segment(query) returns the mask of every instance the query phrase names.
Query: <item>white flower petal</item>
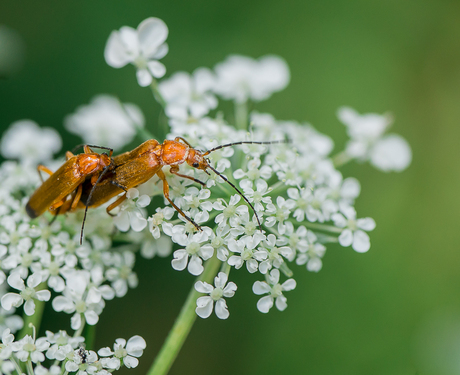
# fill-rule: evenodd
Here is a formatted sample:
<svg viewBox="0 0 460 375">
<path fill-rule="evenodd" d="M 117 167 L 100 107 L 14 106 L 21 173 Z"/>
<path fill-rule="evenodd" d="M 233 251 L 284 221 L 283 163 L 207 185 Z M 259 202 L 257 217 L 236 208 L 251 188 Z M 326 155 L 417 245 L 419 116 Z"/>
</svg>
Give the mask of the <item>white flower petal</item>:
<svg viewBox="0 0 460 375">
<path fill-rule="evenodd" d="M 275 301 L 275 304 L 278 310 L 283 311 L 287 308 L 287 300 L 285 296 L 281 295 L 282 296 L 277 297 Z"/>
<path fill-rule="evenodd" d="M 357 226 L 361 229 L 367 231 L 371 231 L 375 229 L 376 225 L 375 221 L 371 218 L 363 218 L 357 220 Z"/>
<path fill-rule="evenodd" d="M 138 366 L 139 362 L 140 361 L 136 358 L 130 356 L 126 356 L 123 361 L 124 365 L 128 368 L 134 368 Z"/>
<path fill-rule="evenodd" d="M 21 306 L 23 302 L 23 298 L 19 295 L 14 293 L 8 293 L 4 295 L 3 295 L 1 299 L 1 304 L 4 309 L 8 311 L 13 307 L 17 307 Z"/>
<path fill-rule="evenodd" d="M 349 229 L 345 229 L 340 235 L 338 238 L 340 245 L 344 247 L 347 247 L 351 245 L 353 241 L 353 234 L 351 230 Z"/>
<path fill-rule="evenodd" d="M 153 60 L 154 61 L 149 61 L 147 64 L 148 69 L 152 75 L 156 78 L 160 78 L 164 76 L 166 72 L 166 67 L 161 63 L 159 61 Z"/>
<path fill-rule="evenodd" d="M 161 19 L 153 17 L 150 17 L 140 23 L 137 29 L 140 48 L 144 56 L 148 58 L 155 54 L 160 46 L 164 43 L 167 38 L 168 34 L 168 29 L 165 23 Z"/>
<path fill-rule="evenodd" d="M 41 290 L 36 292 L 36 299 L 40 300 L 41 301 L 49 301 L 51 294 L 49 290 Z"/>
<path fill-rule="evenodd" d="M 273 298 L 270 296 L 264 296 L 266 297 L 262 297 L 257 303 L 257 307 L 260 312 L 264 313 L 268 313 L 271 308 L 273 305 Z"/>
<path fill-rule="evenodd" d="M 353 237 L 353 242 L 352 246 L 354 250 L 358 252 L 363 253 L 368 251 L 370 247 L 370 240 L 368 234 L 360 230 L 355 231 Z"/>
<path fill-rule="evenodd" d="M 271 287 L 265 282 L 257 281 L 253 284 L 253 292 L 257 295 L 268 293 L 271 291 Z"/>
<path fill-rule="evenodd" d="M 211 285 L 205 282 L 199 281 L 198 280 L 195 284 L 195 290 L 199 292 L 200 293 L 204 293 L 208 294 L 212 292 L 214 289 L 215 288 Z"/>
<path fill-rule="evenodd" d="M 136 71 L 136 75 L 138 82 L 138 83 L 141 87 L 145 87 L 150 85 L 152 81 L 152 77 L 148 70 L 146 69 L 139 69 Z"/>
<path fill-rule="evenodd" d="M 203 296 L 205 297 L 200 297 L 197 299 L 197 303 L 196 314 L 202 318 L 207 318 L 211 315 L 213 308 L 213 302 L 212 298 L 208 296 Z"/>
<path fill-rule="evenodd" d="M 219 319 L 227 319 L 229 316 L 229 312 L 226 303 L 226 301 L 222 298 L 216 301 L 215 311 L 216 315 Z"/>
</svg>

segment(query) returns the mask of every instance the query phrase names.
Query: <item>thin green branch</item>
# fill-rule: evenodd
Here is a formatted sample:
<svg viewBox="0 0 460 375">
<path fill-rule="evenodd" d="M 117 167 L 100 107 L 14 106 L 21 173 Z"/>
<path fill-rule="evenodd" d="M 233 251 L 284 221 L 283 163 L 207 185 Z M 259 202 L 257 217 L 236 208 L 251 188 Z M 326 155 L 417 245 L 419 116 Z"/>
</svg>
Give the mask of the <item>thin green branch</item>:
<svg viewBox="0 0 460 375">
<path fill-rule="evenodd" d="M 163 346 L 148 373 L 148 375 L 163 375 L 167 374 L 187 337 L 196 319 L 195 306 L 196 308 L 196 301 L 200 294 L 200 293 L 195 290 L 194 283 L 178 317 L 175 322 Z M 214 256 L 206 262 L 203 273 L 196 280 L 212 283 L 213 279 L 217 273 L 221 262 Z"/>
</svg>

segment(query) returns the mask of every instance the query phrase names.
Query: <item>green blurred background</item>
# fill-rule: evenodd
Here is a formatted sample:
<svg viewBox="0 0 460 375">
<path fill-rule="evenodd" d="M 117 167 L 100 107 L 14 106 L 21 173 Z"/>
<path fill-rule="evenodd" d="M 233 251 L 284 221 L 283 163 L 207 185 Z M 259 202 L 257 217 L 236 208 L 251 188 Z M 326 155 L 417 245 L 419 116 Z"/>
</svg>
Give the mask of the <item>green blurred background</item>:
<svg viewBox="0 0 460 375">
<path fill-rule="evenodd" d="M 132 68 L 114 69 L 104 64 L 103 49 L 110 32 L 124 25 L 135 27 L 149 15 L 164 19 L 170 30 L 168 55 L 163 59 L 169 74 L 178 70 L 192 71 L 199 66 L 211 67 L 232 52 L 257 57 L 271 52 L 286 58 L 293 76 L 287 90 L 256 106 L 258 110 L 272 112 L 277 118 L 307 121 L 335 139 L 338 152 L 346 140 L 344 127 L 335 117 L 337 107 L 348 104 L 361 112 L 392 112 L 396 119 L 393 131 L 405 136 L 413 148 L 413 164 L 402 174 L 385 174 L 365 165 L 350 164 L 343 169 L 344 176 L 357 176 L 363 187 L 356 206 L 360 217 L 373 216 L 378 226 L 371 235 L 372 249 L 364 255 L 338 246 L 329 246 L 321 273 L 315 274 L 296 267 L 297 289 L 287 295 L 289 307 L 283 314 L 274 309 L 267 315 L 259 314 L 251 287 L 255 277 L 241 271 L 232 274 L 239 287 L 236 296 L 229 301 L 230 319 L 221 322 L 214 316 L 206 320 L 198 319 L 170 374 L 460 374 L 460 273 L 459 229 L 460 49 L 460 1 L 429 0 L 241 1 L 64 1 L 0 1 L 0 23 L 16 30 L 23 38 L 26 51 L 25 65 L 13 77 L 0 81 L 0 127 L 2 132 L 15 120 L 28 118 L 61 131 L 67 149 L 81 141 L 63 130 L 63 118 L 98 93 L 116 94 L 123 101 L 139 104 L 147 117 L 147 126 L 154 127 L 160 113 L 148 89 L 139 88 Z M 140 260 L 137 265 L 141 285 L 122 299 L 109 302 L 99 322 L 96 347 L 111 345 L 115 338 L 141 334 L 149 344 L 139 367 L 129 373 L 144 374 L 171 327 L 194 280 L 189 274 L 172 270 L 169 259 L 156 258 L 152 261 Z M 50 310 L 46 325 L 54 331 L 61 327 Z"/>
</svg>

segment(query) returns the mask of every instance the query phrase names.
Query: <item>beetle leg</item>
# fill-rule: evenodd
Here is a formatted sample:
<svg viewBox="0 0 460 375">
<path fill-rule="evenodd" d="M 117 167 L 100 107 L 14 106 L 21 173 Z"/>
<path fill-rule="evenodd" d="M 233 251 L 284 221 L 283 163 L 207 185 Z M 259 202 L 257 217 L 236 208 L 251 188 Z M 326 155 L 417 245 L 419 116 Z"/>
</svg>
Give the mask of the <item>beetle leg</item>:
<svg viewBox="0 0 460 375">
<path fill-rule="evenodd" d="M 55 172 L 53 172 L 48 168 L 43 165 L 39 165 L 38 164 L 37 169 L 41 182 L 43 183 L 44 181 L 42 176 L 40 172 L 44 172 L 50 174 L 48 175 L 52 175 Z"/>
<path fill-rule="evenodd" d="M 93 152 L 89 146 L 88 145 L 84 145 L 83 147 L 85 155 L 86 154 L 91 153 Z"/>
<path fill-rule="evenodd" d="M 81 198 L 82 192 L 83 184 L 80 184 L 77 189 L 75 196 L 71 200 L 72 202 L 70 206 L 70 211 L 74 211 L 76 209 L 79 202 Z"/>
<path fill-rule="evenodd" d="M 189 179 L 200 184 L 204 187 L 206 187 L 206 184 L 203 182 L 193 177 L 186 175 L 178 173 L 179 169 L 179 167 L 177 166 L 173 166 L 169 169 L 171 173 L 183 178 Z"/>
<path fill-rule="evenodd" d="M 197 230 L 202 230 L 201 227 L 190 218 L 176 205 L 174 203 L 169 197 L 169 185 L 164 174 L 160 169 L 157 173 L 156 173 L 163 182 L 163 190 L 164 196 L 174 208 L 177 211 L 188 221 L 192 224 L 194 225 Z"/>
<path fill-rule="evenodd" d="M 126 198 L 126 193 L 120 197 L 114 202 L 107 207 L 106 212 L 111 216 L 115 216 L 115 215 L 110 213 L 114 208 L 118 207 L 121 203 L 125 201 L 127 197 Z"/>
<path fill-rule="evenodd" d="M 190 143 L 182 137 L 176 137 L 174 140 L 177 142 L 181 141 L 190 147 L 192 147 Z"/>
<path fill-rule="evenodd" d="M 74 154 L 72 152 L 68 151 L 66 153 L 66 160 L 68 160 L 74 156 Z"/>
<path fill-rule="evenodd" d="M 111 182 L 110 180 L 110 183 L 118 187 L 126 192 L 127 192 L 127 188 L 122 185 L 118 184 L 117 182 L 112 180 Z"/>
</svg>

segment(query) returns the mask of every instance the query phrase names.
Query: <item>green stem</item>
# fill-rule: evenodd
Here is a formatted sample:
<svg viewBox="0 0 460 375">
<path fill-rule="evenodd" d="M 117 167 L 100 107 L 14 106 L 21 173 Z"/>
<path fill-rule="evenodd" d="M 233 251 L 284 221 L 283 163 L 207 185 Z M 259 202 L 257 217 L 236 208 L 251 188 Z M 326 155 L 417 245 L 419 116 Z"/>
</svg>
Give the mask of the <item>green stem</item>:
<svg viewBox="0 0 460 375">
<path fill-rule="evenodd" d="M 184 304 L 179 315 L 174 324 L 163 346 L 148 373 L 148 375 L 163 375 L 167 374 L 179 352 L 192 327 L 197 315 L 195 314 L 196 301 L 200 294 L 200 293 L 195 290 L 194 283 Z M 206 262 L 203 273 L 196 280 L 211 283 L 216 275 L 221 262 L 214 256 Z"/>
<path fill-rule="evenodd" d="M 11 356 L 10 359 L 14 365 L 17 373 L 19 375 L 23 374 L 23 372 L 20 366 L 17 361 L 14 357 L 15 356 Z"/>
<path fill-rule="evenodd" d="M 313 229 L 324 231 L 327 231 L 335 233 L 342 233 L 343 229 L 344 228 L 340 228 L 330 225 L 320 224 L 316 223 L 304 222 L 303 225 L 308 228 Z"/>
<path fill-rule="evenodd" d="M 45 305 L 45 301 L 43 301 L 35 300 L 35 313 L 31 316 L 23 315 L 24 325 L 18 336 L 18 338 L 23 338 L 27 333 L 30 328 L 29 324 L 33 324 L 33 327 L 34 325 L 38 334 L 40 327 L 44 309 Z"/>
<path fill-rule="evenodd" d="M 335 167 L 339 167 L 347 163 L 353 159 L 352 157 L 348 155 L 345 151 L 343 151 L 331 158 L 333 163 Z"/>
<path fill-rule="evenodd" d="M 156 101 L 162 106 L 163 110 L 164 112 L 167 104 L 163 97 L 158 89 L 158 84 L 157 80 L 153 78 L 152 82 L 150 85 L 153 95 Z M 168 121 L 167 116 L 163 116 L 160 112 L 160 117 L 158 123 L 160 129 L 159 134 L 162 138 L 165 138 L 169 131 Z"/>
<path fill-rule="evenodd" d="M 166 102 L 162 96 L 158 89 L 158 84 L 157 80 L 153 78 L 151 83 L 150 86 L 155 99 L 163 108 L 163 110 L 166 106 Z"/>
<path fill-rule="evenodd" d="M 74 338 L 77 337 L 81 336 L 86 323 L 86 321 L 84 317 L 84 315 L 83 314 L 81 319 L 82 319 L 80 327 L 77 331 L 76 330 L 73 336 Z"/>
<path fill-rule="evenodd" d="M 31 359 L 29 358 L 26 365 L 27 371 L 29 375 L 34 375 L 34 371 L 32 365 Z"/>
<path fill-rule="evenodd" d="M 247 102 L 239 103 L 235 102 L 235 124 L 237 129 L 243 130 L 247 130 L 248 126 L 248 111 Z"/>
</svg>

